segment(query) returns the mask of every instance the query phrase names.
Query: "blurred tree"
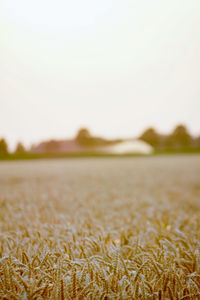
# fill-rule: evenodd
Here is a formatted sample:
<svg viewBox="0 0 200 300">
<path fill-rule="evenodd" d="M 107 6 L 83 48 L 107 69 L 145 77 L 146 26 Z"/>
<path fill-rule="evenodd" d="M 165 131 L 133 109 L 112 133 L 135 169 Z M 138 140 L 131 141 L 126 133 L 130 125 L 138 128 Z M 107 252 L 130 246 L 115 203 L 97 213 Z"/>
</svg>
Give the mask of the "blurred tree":
<svg viewBox="0 0 200 300">
<path fill-rule="evenodd" d="M 17 154 L 22 154 L 26 152 L 26 150 L 22 143 L 20 142 L 19 141 L 16 147 L 15 152 Z"/>
<path fill-rule="evenodd" d="M 144 131 L 144 133 L 138 138 L 148 143 L 152 146 L 156 148 L 157 147 L 159 146 L 160 142 L 160 137 L 159 135 L 154 128 L 148 128 L 148 129 Z"/>
<path fill-rule="evenodd" d="M 0 140 L 0 156 L 4 156 L 8 155 L 9 151 L 8 153 L 8 147 L 5 139 L 3 138 L 1 139 Z"/>
<path fill-rule="evenodd" d="M 81 128 L 78 132 L 75 139 L 76 139 L 77 142 L 82 146 L 94 146 L 96 143 L 96 138 L 92 137 L 92 136 L 87 128 Z"/>
<path fill-rule="evenodd" d="M 187 129 L 184 125 L 180 124 L 181 125 L 176 126 L 174 130 L 171 135 L 169 135 L 166 141 L 166 145 L 169 147 L 178 148 L 186 148 L 191 146 L 191 143 L 192 139 Z"/>
<path fill-rule="evenodd" d="M 76 140 L 81 141 L 83 141 L 91 137 L 91 135 L 88 129 L 86 128 L 81 128 L 78 132 L 76 136 Z"/>
</svg>

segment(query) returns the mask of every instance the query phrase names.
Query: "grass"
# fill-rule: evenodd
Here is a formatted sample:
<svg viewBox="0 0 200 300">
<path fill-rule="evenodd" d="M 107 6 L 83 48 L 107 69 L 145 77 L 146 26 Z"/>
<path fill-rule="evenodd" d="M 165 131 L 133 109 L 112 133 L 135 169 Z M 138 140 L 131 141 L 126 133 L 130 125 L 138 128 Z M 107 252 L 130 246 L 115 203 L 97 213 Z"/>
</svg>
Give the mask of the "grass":
<svg viewBox="0 0 200 300">
<path fill-rule="evenodd" d="M 70 160 L 71 159 L 1 162 L 0 169 L 0 299 L 183 299 L 200 299 L 200 156 L 183 156 L 158 156 L 121 159 L 117 158 L 99 160 L 95 158 Z"/>
<path fill-rule="evenodd" d="M 96 152 L 92 152 L 84 151 L 85 152 L 80 152 L 74 153 L 76 152 L 68 153 L 33 153 L 29 152 L 21 153 L 12 153 L 5 155 L 0 155 L 0 161 L 15 160 L 28 160 L 43 159 L 47 159 L 70 158 L 85 158 L 96 157 L 100 158 L 125 157 L 134 157 L 145 156 L 147 155 L 137 153 L 129 154 L 113 154 Z M 200 148 L 193 148 L 173 149 L 170 148 L 166 149 L 156 149 L 152 155 L 151 153 L 151 156 L 158 155 L 171 155 L 176 154 L 174 155 L 187 154 L 200 154 Z"/>
<path fill-rule="evenodd" d="M 38 154 L 34 153 L 30 153 L 26 152 L 28 153 L 18 154 L 9 154 L 4 156 L 0 156 L 0 161 L 15 160 L 26 160 L 45 159 L 57 159 L 70 158 L 68 159 L 75 158 L 86 158 L 95 157 L 104 158 L 109 157 L 107 158 L 116 157 L 135 156 L 141 156 L 141 154 L 131 154 L 125 155 L 111 154 L 105 153 L 91 152 L 63 153 L 44 153 Z"/>
</svg>

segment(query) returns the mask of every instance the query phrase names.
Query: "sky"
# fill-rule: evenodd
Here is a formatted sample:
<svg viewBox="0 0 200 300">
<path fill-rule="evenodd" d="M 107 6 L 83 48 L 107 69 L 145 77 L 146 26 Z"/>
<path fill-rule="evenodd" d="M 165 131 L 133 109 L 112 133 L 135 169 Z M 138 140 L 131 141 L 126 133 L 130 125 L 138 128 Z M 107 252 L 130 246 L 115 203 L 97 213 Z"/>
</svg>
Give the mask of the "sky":
<svg viewBox="0 0 200 300">
<path fill-rule="evenodd" d="M 185 123 L 192 135 L 200 135 L 200 0 L 169 0 L 165 1 L 155 0 L 54 0 L 0 0 L 0 137 L 5 137 L 11 148 L 20 140 L 27 146 L 51 138 L 72 138 L 80 127 L 88 127 L 93 134 L 109 138 L 138 136 L 146 128 L 152 126 L 161 132 L 166 133 L 172 130 L 177 123 Z"/>
</svg>

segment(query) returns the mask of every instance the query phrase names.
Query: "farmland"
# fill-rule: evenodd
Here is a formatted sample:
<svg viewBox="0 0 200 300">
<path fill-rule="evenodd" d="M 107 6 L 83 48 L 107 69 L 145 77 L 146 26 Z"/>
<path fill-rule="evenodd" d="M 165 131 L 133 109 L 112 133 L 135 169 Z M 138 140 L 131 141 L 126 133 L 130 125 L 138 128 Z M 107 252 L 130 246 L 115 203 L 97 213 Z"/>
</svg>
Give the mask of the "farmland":
<svg viewBox="0 0 200 300">
<path fill-rule="evenodd" d="M 109 158 L 87 158 L 0 162 L 0 299 L 184 299 L 200 299 L 200 155 L 166 156 Z"/>
</svg>

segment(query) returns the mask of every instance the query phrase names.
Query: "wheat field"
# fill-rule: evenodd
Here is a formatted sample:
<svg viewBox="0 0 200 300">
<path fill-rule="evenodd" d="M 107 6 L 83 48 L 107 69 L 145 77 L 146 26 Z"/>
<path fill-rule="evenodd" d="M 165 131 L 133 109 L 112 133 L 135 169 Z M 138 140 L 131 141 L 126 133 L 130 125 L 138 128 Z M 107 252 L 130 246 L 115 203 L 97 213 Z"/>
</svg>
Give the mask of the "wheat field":
<svg viewBox="0 0 200 300">
<path fill-rule="evenodd" d="M 200 299 L 200 155 L 182 156 L 71 159 L 6 162 L 0 162 L 0 299 L 171 299 Z"/>
</svg>

